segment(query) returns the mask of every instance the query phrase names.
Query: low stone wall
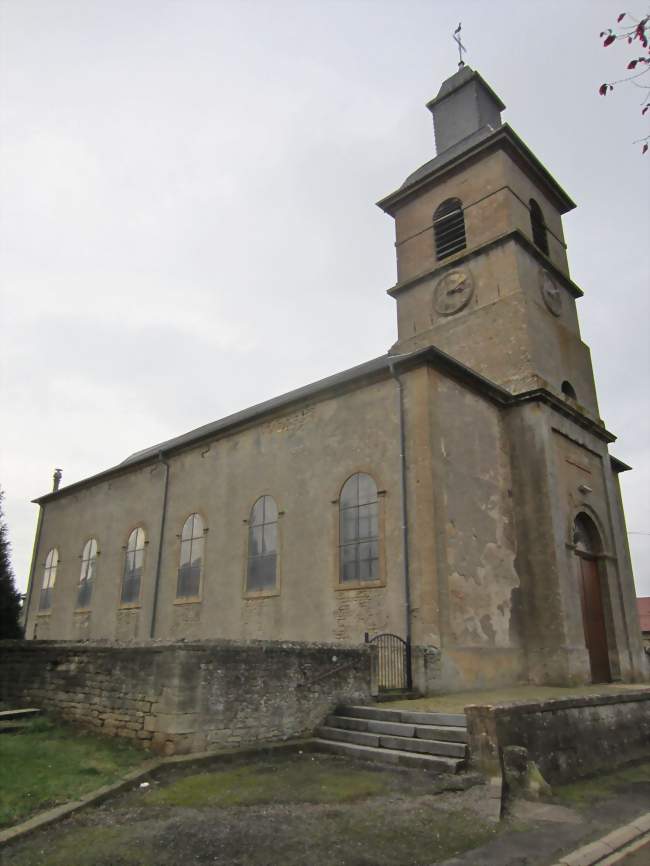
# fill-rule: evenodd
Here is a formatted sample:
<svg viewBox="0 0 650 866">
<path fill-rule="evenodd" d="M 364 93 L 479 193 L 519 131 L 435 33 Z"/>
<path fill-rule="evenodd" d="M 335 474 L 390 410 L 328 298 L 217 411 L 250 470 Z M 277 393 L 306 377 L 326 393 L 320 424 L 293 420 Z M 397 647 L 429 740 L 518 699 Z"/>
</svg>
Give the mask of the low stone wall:
<svg viewBox="0 0 650 866">
<path fill-rule="evenodd" d="M 0 701 L 16 706 L 36 706 L 105 734 L 126 737 L 163 754 L 186 753 L 213 750 L 309 734 L 338 703 L 370 700 L 372 651 L 370 647 L 276 642 L 244 642 L 216 641 L 192 643 L 101 644 L 39 641 L 4 641 L 0 643 Z"/>
<path fill-rule="evenodd" d="M 545 779 L 551 783 L 562 783 L 593 774 L 610 770 L 629 762 L 650 758 L 650 690 L 638 690 L 622 694 L 569 698 L 542 702 L 496 706 L 467 706 L 466 711 L 471 761 L 477 768 L 489 773 L 499 773 L 501 751 L 509 745 L 527 748 L 529 759 L 537 764 Z"/>
</svg>

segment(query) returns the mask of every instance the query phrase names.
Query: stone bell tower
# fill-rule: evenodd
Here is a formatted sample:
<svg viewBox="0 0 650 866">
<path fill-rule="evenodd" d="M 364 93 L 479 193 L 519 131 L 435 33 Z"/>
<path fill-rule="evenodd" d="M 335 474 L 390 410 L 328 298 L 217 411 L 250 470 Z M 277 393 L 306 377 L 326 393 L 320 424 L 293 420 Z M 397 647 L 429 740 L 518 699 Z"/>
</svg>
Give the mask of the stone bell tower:
<svg viewBox="0 0 650 866">
<path fill-rule="evenodd" d="M 594 419 L 599 416 L 589 350 L 580 337 L 575 301 L 583 294 L 570 278 L 561 216 L 576 206 L 527 146 L 500 117 L 505 105 L 478 73 L 465 65 L 447 80 L 427 106 L 433 116 L 437 155 L 410 175 L 398 189 L 380 201 L 378 206 L 395 218 L 398 280 L 388 293 L 397 301 L 398 339 L 390 352 L 403 354 L 432 344 L 514 394 L 543 388 L 573 402 Z"/>
</svg>

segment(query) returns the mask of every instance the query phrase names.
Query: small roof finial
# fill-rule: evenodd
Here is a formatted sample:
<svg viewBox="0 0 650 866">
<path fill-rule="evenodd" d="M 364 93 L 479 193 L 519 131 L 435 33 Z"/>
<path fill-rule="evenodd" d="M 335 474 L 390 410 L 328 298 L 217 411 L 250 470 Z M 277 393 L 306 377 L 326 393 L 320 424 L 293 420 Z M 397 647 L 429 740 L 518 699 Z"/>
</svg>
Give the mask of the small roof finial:
<svg viewBox="0 0 650 866">
<path fill-rule="evenodd" d="M 53 478 L 53 492 L 57 492 L 59 489 L 62 476 L 62 468 L 55 468 Z"/>
<path fill-rule="evenodd" d="M 464 67 L 463 52 L 467 53 L 467 49 L 465 47 L 462 43 L 460 34 L 461 32 L 462 24 L 463 23 L 459 22 L 458 26 L 454 32 L 453 37 L 454 40 L 457 44 L 459 53 L 459 68 Z"/>
</svg>

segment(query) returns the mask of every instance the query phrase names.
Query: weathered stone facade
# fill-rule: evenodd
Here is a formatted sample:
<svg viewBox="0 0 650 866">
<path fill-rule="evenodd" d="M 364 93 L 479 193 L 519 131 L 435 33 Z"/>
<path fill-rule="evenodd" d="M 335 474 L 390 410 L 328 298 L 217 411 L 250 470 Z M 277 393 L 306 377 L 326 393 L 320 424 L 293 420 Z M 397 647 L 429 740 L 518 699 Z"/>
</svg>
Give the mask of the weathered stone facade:
<svg viewBox="0 0 650 866">
<path fill-rule="evenodd" d="M 342 702 L 364 702 L 370 699 L 372 650 L 368 647 L 260 642 L 152 643 L 126 646 L 59 642 L 4 642 L 0 643 L 0 700 L 16 706 L 36 706 L 105 735 L 127 738 L 162 754 L 209 751 L 311 734 L 324 717 Z"/>
<path fill-rule="evenodd" d="M 388 355 L 136 454 L 107 472 L 39 498 L 42 511 L 27 602 L 26 626 L 29 639 L 149 640 L 252 639 L 362 643 L 365 633 L 391 632 L 411 640 L 416 686 L 427 692 L 524 682 L 567 684 L 602 679 L 640 681 L 649 676 L 636 616 L 633 582 L 617 473 L 627 468 L 607 452 L 614 437 L 600 420 L 588 347 L 580 339 L 576 303 L 582 292 L 570 279 L 561 219 L 574 203 L 513 131 L 500 121 L 501 102 L 477 74 L 466 67 L 446 82 L 431 107 L 437 138 L 446 148 L 380 203 L 396 224 L 398 282 L 389 292 L 397 302 L 398 340 Z M 371 476 L 377 487 L 377 571 L 371 580 L 341 580 L 341 487 L 357 472 Z M 263 495 L 277 503 L 277 579 L 270 592 L 249 592 L 245 582 L 251 506 Z M 204 522 L 200 587 L 192 598 L 177 597 L 183 522 L 196 511 Z M 127 540 L 138 526 L 146 533 L 140 595 L 125 605 L 120 596 Z M 77 610 L 80 551 L 91 536 L 99 546 L 90 606 Z M 458 248 L 442 254 L 434 214 L 449 201 L 457 202 Z M 39 597 L 48 550 L 60 554 L 51 606 L 39 611 Z M 596 602 L 606 673 L 595 671 L 587 606 Z M 588 551 L 577 544 L 576 526 L 587 520 L 593 535 Z M 469 93 L 478 92 L 495 125 L 484 126 Z M 533 204 L 543 213 L 542 227 L 533 227 Z M 460 141 L 454 135 L 469 128 L 474 130 Z"/>
</svg>

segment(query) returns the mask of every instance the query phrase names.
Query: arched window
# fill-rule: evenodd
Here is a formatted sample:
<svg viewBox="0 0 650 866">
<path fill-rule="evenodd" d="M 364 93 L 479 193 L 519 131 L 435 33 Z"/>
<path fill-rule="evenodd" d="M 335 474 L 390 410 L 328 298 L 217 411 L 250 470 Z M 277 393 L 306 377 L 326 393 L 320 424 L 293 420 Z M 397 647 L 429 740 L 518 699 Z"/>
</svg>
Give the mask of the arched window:
<svg viewBox="0 0 650 866">
<path fill-rule="evenodd" d="M 145 538 L 144 530 L 140 527 L 132 530 L 127 543 L 124 570 L 121 593 L 121 604 L 136 604 L 140 598 L 141 582 L 144 558 Z"/>
<path fill-rule="evenodd" d="M 52 595 L 55 582 L 59 556 L 57 548 L 53 548 L 48 553 L 46 557 L 39 603 L 39 610 L 42 611 L 50 610 L 52 605 Z"/>
<path fill-rule="evenodd" d="M 95 538 L 90 538 L 83 547 L 82 558 L 77 600 L 77 608 L 89 608 L 92 596 L 93 582 L 95 577 L 97 552 L 97 543 Z"/>
<path fill-rule="evenodd" d="M 372 477 L 363 473 L 357 473 L 349 478 L 342 488 L 339 504 L 339 514 L 340 520 L 339 541 L 340 561 L 339 578 L 341 583 L 361 582 L 379 580 L 379 531 L 377 486 Z"/>
<path fill-rule="evenodd" d="M 464 216 L 461 201 L 455 198 L 446 200 L 436 210 L 433 217 L 433 224 L 437 259 L 441 260 L 458 252 L 466 247 L 466 237 Z"/>
<path fill-rule="evenodd" d="M 259 498 L 251 510 L 249 524 L 248 551 L 246 591 L 251 592 L 267 591 L 274 589 L 276 584 L 277 560 L 277 530 L 278 512 L 276 503 L 271 496 L 266 495 Z"/>
<path fill-rule="evenodd" d="M 549 252 L 547 233 L 545 222 L 542 210 L 538 203 L 534 199 L 530 199 L 530 215 L 533 240 L 534 244 L 544 253 L 548 256 Z"/>
<path fill-rule="evenodd" d="M 574 400 L 578 399 L 577 398 L 575 390 L 569 381 L 566 380 L 562 382 L 561 389 L 564 394 Z"/>
<path fill-rule="evenodd" d="M 204 529 L 202 517 L 197 513 L 193 513 L 187 519 L 182 529 L 180 559 L 177 586 L 177 598 L 194 598 L 199 596 L 204 544 Z"/>
</svg>

